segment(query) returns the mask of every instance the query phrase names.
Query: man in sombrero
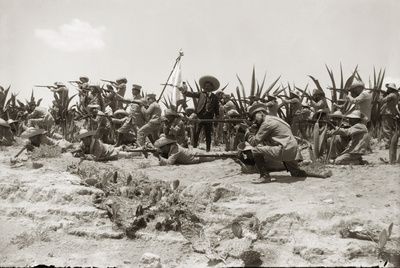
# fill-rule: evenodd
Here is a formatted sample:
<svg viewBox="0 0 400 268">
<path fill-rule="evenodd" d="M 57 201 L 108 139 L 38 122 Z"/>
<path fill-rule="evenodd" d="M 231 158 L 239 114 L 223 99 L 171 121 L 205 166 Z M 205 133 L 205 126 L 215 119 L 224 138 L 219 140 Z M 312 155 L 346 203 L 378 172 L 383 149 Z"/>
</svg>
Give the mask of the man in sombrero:
<svg viewBox="0 0 400 268">
<path fill-rule="evenodd" d="M 179 89 L 183 95 L 194 98 L 198 99 L 197 106 L 195 112 L 199 119 L 212 119 L 219 115 L 219 101 L 217 96 L 213 92 L 219 88 L 220 84 L 218 80 L 212 76 L 208 75 L 200 78 L 199 80 L 199 84 L 202 91 L 200 92 L 189 92 L 185 85 Z M 198 144 L 200 133 L 204 128 L 206 140 L 206 150 L 210 152 L 211 144 L 211 140 L 213 127 L 213 123 L 199 123 L 194 136 L 194 142 L 193 146 L 196 148 Z"/>
</svg>

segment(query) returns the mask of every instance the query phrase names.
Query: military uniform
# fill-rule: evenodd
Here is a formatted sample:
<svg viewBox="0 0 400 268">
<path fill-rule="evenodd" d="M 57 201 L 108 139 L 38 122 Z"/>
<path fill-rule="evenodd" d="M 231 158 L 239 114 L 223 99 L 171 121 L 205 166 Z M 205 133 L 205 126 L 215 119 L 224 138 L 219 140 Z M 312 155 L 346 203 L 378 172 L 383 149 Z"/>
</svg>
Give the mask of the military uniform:
<svg viewBox="0 0 400 268">
<path fill-rule="evenodd" d="M 52 115 L 45 108 L 41 107 L 36 107 L 33 112 L 29 115 L 28 116 L 28 121 L 27 125 L 28 127 L 32 127 L 44 129 L 47 131 L 50 131 L 54 125 L 55 121 Z"/>
<path fill-rule="evenodd" d="M 158 134 L 160 130 L 161 122 L 161 113 L 162 113 L 160 105 L 157 102 L 153 101 L 155 102 L 151 103 L 147 109 L 143 109 L 143 113 L 146 119 L 147 119 L 147 123 L 141 127 L 138 131 L 138 135 L 137 141 L 140 146 L 144 146 L 146 137 L 150 135 L 154 142 L 158 138 Z M 154 98 L 155 100 L 155 95 Z"/>
<path fill-rule="evenodd" d="M 380 101 L 382 105 L 380 112 L 382 119 L 381 124 L 382 122 L 382 131 L 383 137 L 386 142 L 386 147 L 388 148 L 390 144 L 391 139 L 395 132 L 395 131 L 399 131 L 396 120 L 396 116 L 398 116 L 398 112 L 396 106 L 399 101 L 399 94 L 395 85 L 393 84 L 387 84 L 388 92 L 387 96 L 383 97 Z"/>
<path fill-rule="evenodd" d="M 333 141 L 333 147 L 331 153 L 331 158 L 335 159 L 333 163 L 342 165 L 355 164 L 363 164 L 362 155 L 370 152 L 370 136 L 367 128 L 365 124 L 361 122 L 359 122 L 347 129 L 342 128 L 330 131 L 329 135 L 335 133 L 336 135 L 332 137 Z M 363 115 L 360 111 L 356 110 L 347 116 L 349 118 L 358 118 L 362 120 Z M 331 140 L 327 141 L 331 143 Z"/>
</svg>

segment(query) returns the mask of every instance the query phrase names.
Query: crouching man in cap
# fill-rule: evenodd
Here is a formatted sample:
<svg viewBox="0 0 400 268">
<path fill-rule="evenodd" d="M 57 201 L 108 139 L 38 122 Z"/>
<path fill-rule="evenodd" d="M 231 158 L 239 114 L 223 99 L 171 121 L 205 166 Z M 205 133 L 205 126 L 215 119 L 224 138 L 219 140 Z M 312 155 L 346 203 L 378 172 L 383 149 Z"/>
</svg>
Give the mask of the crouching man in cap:
<svg viewBox="0 0 400 268">
<path fill-rule="evenodd" d="M 212 157 L 202 157 L 196 156 L 202 153 L 184 148 L 177 144 L 177 140 L 170 139 L 163 136 L 154 143 L 154 147 L 158 149 L 158 155 L 160 160 L 159 163 L 161 166 L 168 165 L 181 165 L 196 164 L 204 162 L 210 162 L 216 159 Z"/>
<path fill-rule="evenodd" d="M 181 118 L 177 112 L 171 109 L 167 109 L 164 115 L 161 120 L 162 120 L 162 129 L 165 136 L 170 139 L 176 140 L 178 144 L 186 148 L 188 148 L 188 140 L 186 135 L 185 126 L 185 125 Z"/>
<path fill-rule="evenodd" d="M 251 150 L 256 167 L 260 173 L 260 178 L 252 180 L 252 183 L 266 183 L 274 181 L 276 180 L 269 175 L 270 171 L 286 170 L 290 172 L 291 176 L 298 177 L 306 177 L 307 173 L 299 168 L 296 159 L 298 147 L 297 141 L 293 135 L 290 127 L 285 121 L 278 117 L 267 115 L 268 108 L 265 104 L 257 103 L 250 107 L 249 114 L 254 123 L 248 130 L 245 135 L 245 138 L 252 147 Z"/>
<path fill-rule="evenodd" d="M 356 165 L 363 164 L 364 162 L 361 156 L 370 152 L 370 136 L 367 128 L 365 124 L 364 124 L 366 116 L 359 110 L 355 110 L 346 116 L 349 120 L 350 127 L 346 129 L 337 127 L 335 129 L 328 132 L 328 136 L 332 136 L 328 139 L 328 143 L 332 143 L 332 149 L 330 153 L 330 158 L 334 159 L 334 163 L 340 165 L 347 165 L 351 164 Z"/>
</svg>

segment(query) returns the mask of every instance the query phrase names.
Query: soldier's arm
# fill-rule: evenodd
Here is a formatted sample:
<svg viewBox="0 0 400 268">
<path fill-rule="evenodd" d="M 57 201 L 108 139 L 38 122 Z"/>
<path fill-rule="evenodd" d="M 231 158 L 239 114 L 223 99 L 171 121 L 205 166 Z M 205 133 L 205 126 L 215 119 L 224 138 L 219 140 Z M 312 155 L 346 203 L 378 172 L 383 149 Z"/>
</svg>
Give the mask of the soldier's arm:
<svg viewBox="0 0 400 268">
<path fill-rule="evenodd" d="M 381 103 L 385 103 L 391 100 L 396 99 L 396 95 L 393 93 L 388 94 L 386 97 L 385 97 L 380 100 Z"/>
<path fill-rule="evenodd" d="M 270 128 L 266 122 L 263 122 L 258 130 L 254 135 L 252 134 L 248 135 L 248 141 L 252 146 L 256 146 L 262 142 L 269 133 L 270 132 Z"/>
</svg>

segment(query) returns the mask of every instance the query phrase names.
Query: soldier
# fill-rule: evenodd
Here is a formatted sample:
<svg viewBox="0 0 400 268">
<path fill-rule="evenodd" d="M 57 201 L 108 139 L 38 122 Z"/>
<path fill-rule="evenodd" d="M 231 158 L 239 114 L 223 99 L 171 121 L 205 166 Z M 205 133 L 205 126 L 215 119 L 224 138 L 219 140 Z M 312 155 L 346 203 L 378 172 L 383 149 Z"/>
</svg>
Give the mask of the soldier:
<svg viewBox="0 0 400 268">
<path fill-rule="evenodd" d="M 28 120 L 27 127 L 33 127 L 45 129 L 46 131 L 50 131 L 54 125 L 55 121 L 52 115 L 48 112 L 46 108 L 42 107 L 35 107 L 32 113 L 30 113 L 27 117 Z"/>
<path fill-rule="evenodd" d="M 193 164 L 197 164 L 203 162 L 207 162 L 215 160 L 214 158 L 210 157 L 199 157 L 195 155 L 201 152 L 195 152 L 195 151 L 184 148 L 177 144 L 176 140 L 165 138 L 167 137 L 162 137 L 153 144 L 158 149 L 159 153 L 159 164 L 162 166 L 167 165 L 184 164 L 182 165 Z"/>
<path fill-rule="evenodd" d="M 398 91 L 395 84 L 391 83 L 386 85 L 387 90 L 386 93 L 387 95 L 379 100 L 382 105 L 380 112 L 382 117 L 382 131 L 383 137 L 385 144 L 386 149 L 388 149 L 390 145 L 391 139 L 394 134 L 398 129 L 396 118 L 399 115 L 396 106 L 400 100 Z"/>
<path fill-rule="evenodd" d="M 126 111 L 122 109 L 116 110 L 113 115 L 115 116 L 112 120 L 113 125 L 114 123 L 114 129 L 117 129 L 117 133 L 116 146 L 133 144 L 136 140 L 136 136 L 131 129 L 122 127 L 123 126 L 124 126 L 126 122 L 131 120 L 131 119 Z"/>
<path fill-rule="evenodd" d="M 20 129 L 20 125 L 18 120 L 8 119 L 7 122 L 9 124 L 11 132 L 12 132 L 14 136 L 17 136 L 20 132 L 19 133 Z"/>
<path fill-rule="evenodd" d="M 102 161 L 118 160 L 118 153 L 113 146 L 102 143 L 99 139 L 95 137 L 96 133 L 96 130 L 89 131 L 85 129 L 82 129 L 77 137 L 77 138 L 81 140 L 80 147 L 79 145 L 79 150 L 75 151 L 75 156 L 83 157 L 87 160 Z"/>
<path fill-rule="evenodd" d="M 82 129 L 77 137 L 81 140 L 78 150 L 75 150 L 74 155 L 76 157 L 80 157 L 86 160 L 103 161 L 109 161 L 116 160 L 120 157 L 126 158 L 139 154 L 120 151 L 114 147 L 114 146 L 102 143 L 96 136 L 96 131 L 89 131 L 85 129 Z"/>
<path fill-rule="evenodd" d="M 56 145 L 55 141 L 51 139 L 45 135 L 47 132 L 45 129 L 41 129 L 32 127 L 30 127 L 21 134 L 21 138 L 26 138 L 30 140 L 25 145 L 28 151 L 33 151 L 34 147 L 39 147 L 43 144 L 50 145 Z"/>
<path fill-rule="evenodd" d="M 318 111 L 327 113 L 329 112 L 329 108 L 326 100 L 324 91 L 318 89 L 314 89 L 311 97 L 309 100 L 310 105 L 313 109 L 314 114 L 315 113 Z"/>
<path fill-rule="evenodd" d="M 188 142 L 185 131 L 185 125 L 181 119 L 178 113 L 171 109 L 167 109 L 165 112 L 164 116 L 162 118 L 162 126 L 163 132 L 166 138 L 174 140 L 176 140 L 178 144 L 184 147 L 184 148 L 188 148 Z"/>
<path fill-rule="evenodd" d="M 291 121 L 289 122 L 290 124 L 293 135 L 298 136 L 299 136 L 299 133 L 301 121 L 301 110 L 302 106 L 299 93 L 291 90 L 290 94 L 289 99 L 282 99 L 282 103 L 289 106 L 290 115 Z"/>
<path fill-rule="evenodd" d="M 116 80 L 116 86 L 115 84 L 116 92 L 117 94 L 122 97 L 125 97 L 126 89 L 127 79 L 125 78 L 120 78 Z M 119 100 L 117 100 L 116 109 L 122 109 L 123 107 L 123 102 L 122 102 Z"/>
<path fill-rule="evenodd" d="M 252 180 L 252 183 L 267 183 L 276 180 L 269 175 L 272 168 L 280 168 L 284 165 L 293 177 L 303 177 L 307 176 L 307 173 L 299 168 L 296 159 L 298 148 L 297 142 L 291 131 L 290 127 L 285 121 L 278 117 L 267 115 L 267 108 L 265 104 L 260 103 L 252 106 L 249 111 L 249 115 L 253 122 L 253 124 L 246 133 L 245 137 L 249 144 L 254 147 L 251 150 L 256 167 L 260 173 L 260 178 Z"/>
<path fill-rule="evenodd" d="M 161 109 L 160 105 L 156 101 L 156 94 L 148 94 L 147 97 L 148 108 L 143 108 L 143 113 L 146 119 L 147 123 L 141 127 L 138 131 L 138 136 L 137 141 L 140 147 L 144 147 L 146 137 L 150 136 L 151 141 L 153 142 L 158 139 L 158 134 L 160 130 L 161 124 Z"/>
<path fill-rule="evenodd" d="M 268 115 L 273 116 L 278 116 L 279 104 L 278 104 L 276 96 L 271 95 L 267 95 L 267 100 L 266 105 L 268 109 Z"/>
<path fill-rule="evenodd" d="M 349 87 L 350 95 L 347 96 L 349 102 L 355 104 L 357 109 L 364 115 L 363 119 L 365 123 L 369 122 L 370 118 L 371 118 L 372 100 L 372 94 L 364 88 L 366 87 L 362 81 L 354 81 L 352 85 Z"/>
<path fill-rule="evenodd" d="M 3 146 L 11 146 L 15 140 L 14 139 L 14 135 L 12 131 L 11 130 L 10 126 L 4 119 L 0 118 L 0 145 Z"/>
<path fill-rule="evenodd" d="M 333 130 L 328 131 L 328 135 L 333 137 L 334 141 L 328 140 L 329 144 L 331 142 L 333 143 L 332 150 L 330 153 L 331 158 L 334 159 L 334 163 L 340 165 L 359 164 L 363 164 L 362 156 L 370 151 L 370 138 L 367 127 L 363 122 L 365 122 L 365 115 L 360 112 L 359 110 L 355 110 L 345 117 L 349 119 L 350 128 L 345 129 L 343 128 L 337 127 Z"/>
<path fill-rule="evenodd" d="M 219 116 L 219 102 L 217 96 L 212 92 L 217 90 L 220 85 L 219 81 L 213 76 L 204 76 L 200 78 L 199 83 L 202 92 L 189 92 L 186 86 L 179 88 L 183 95 L 194 98 L 198 98 L 198 104 L 195 111 L 199 119 L 212 119 Z M 206 152 L 210 151 L 213 126 L 213 123 L 206 123 L 199 123 L 196 128 L 193 145 L 195 148 L 198 146 L 199 138 L 201 132 L 204 127 L 206 142 Z"/>
</svg>

